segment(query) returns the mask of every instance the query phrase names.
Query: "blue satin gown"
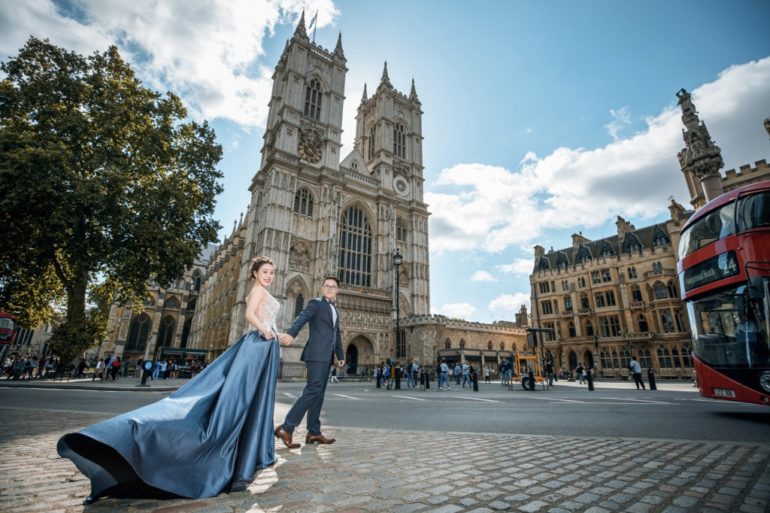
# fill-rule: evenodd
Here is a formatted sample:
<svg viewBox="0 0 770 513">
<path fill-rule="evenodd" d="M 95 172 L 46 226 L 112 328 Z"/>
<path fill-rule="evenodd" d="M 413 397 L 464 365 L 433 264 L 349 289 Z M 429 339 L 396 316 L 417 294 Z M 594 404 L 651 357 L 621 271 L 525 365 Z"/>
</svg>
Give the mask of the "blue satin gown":
<svg viewBox="0 0 770 513">
<path fill-rule="evenodd" d="M 85 428 L 81 432 L 64 435 L 58 442 L 57 449 L 61 456 L 70 459 L 91 482 L 91 497 L 200 498 L 215 496 L 226 490 L 236 481 L 252 479 L 257 470 L 274 464 L 276 459 L 273 435 L 273 418 L 276 382 L 280 359 L 280 349 L 277 339 L 267 341 L 254 331 L 246 334 L 187 384 L 160 401 Z"/>
</svg>

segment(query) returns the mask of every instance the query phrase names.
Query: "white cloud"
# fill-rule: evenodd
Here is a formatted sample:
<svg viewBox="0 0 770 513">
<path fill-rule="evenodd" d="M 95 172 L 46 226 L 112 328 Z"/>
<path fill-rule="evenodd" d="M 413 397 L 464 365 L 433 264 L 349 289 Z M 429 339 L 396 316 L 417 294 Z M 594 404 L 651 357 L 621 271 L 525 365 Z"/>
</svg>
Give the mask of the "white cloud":
<svg viewBox="0 0 770 513">
<path fill-rule="evenodd" d="M 52 43 L 82 54 L 105 50 L 109 44 L 117 45 L 123 56 L 132 63 L 138 75 L 148 86 L 161 91 L 172 90 L 182 98 L 191 116 L 208 119 L 226 118 L 246 127 L 264 126 L 272 84 L 272 66 L 261 65 L 258 59 L 264 55 L 263 37 L 272 34 L 277 23 L 296 23 L 303 7 L 307 13 L 318 11 L 318 27 L 329 25 L 339 13 L 331 0 L 203 0 L 191 3 L 185 0 L 157 0 L 134 2 L 119 0 L 82 1 L 73 3 L 73 11 L 67 15 L 49 0 L 34 0 L 21 2 L 5 3 L 0 8 L 0 53 L 3 57 L 16 54 L 30 35 L 50 39 Z"/>
<path fill-rule="evenodd" d="M 498 280 L 487 271 L 481 270 L 474 272 L 470 279 L 471 281 L 476 282 L 495 282 Z"/>
<path fill-rule="evenodd" d="M 630 124 L 631 120 L 630 115 L 630 109 L 627 105 L 617 110 L 610 109 L 610 114 L 613 120 L 605 126 L 609 135 L 610 135 L 615 142 L 619 139 L 621 130 L 625 127 Z"/>
<path fill-rule="evenodd" d="M 476 307 L 469 303 L 448 303 L 450 304 L 445 304 L 436 310 L 432 309 L 432 313 L 444 315 L 451 318 L 467 319 L 473 316 L 476 311 Z"/>
<path fill-rule="evenodd" d="M 535 152 L 529 151 L 528 151 L 523 158 L 519 163 L 520 166 L 531 162 L 537 162 L 538 158 L 538 157 Z"/>
<path fill-rule="evenodd" d="M 509 264 L 505 264 L 494 266 L 501 272 L 521 276 L 528 276 L 532 273 L 534 266 L 533 259 L 520 258 Z"/>
<path fill-rule="evenodd" d="M 530 310 L 530 299 L 529 294 L 518 292 L 512 294 L 504 294 L 500 295 L 491 301 L 488 307 L 490 311 L 497 312 L 507 313 L 509 314 L 518 312 L 523 304 Z"/>
<path fill-rule="evenodd" d="M 680 108 L 672 103 L 659 114 L 645 120 L 647 128 L 632 136 L 614 141 L 603 147 L 591 149 L 558 148 L 545 157 L 533 160 L 527 155 L 521 169 L 516 171 L 480 163 L 462 163 L 442 170 L 424 198 L 431 207 L 431 248 L 433 252 L 466 251 L 470 246 L 493 254 L 514 245 L 529 245 L 539 240 L 547 229 L 580 229 L 599 226 L 618 215 L 634 220 L 636 225 L 665 213 L 671 195 L 686 205 L 689 198 L 676 156 L 683 146 Z M 717 79 L 692 91 L 694 101 L 716 144 L 721 147 L 727 170 L 763 158 L 767 153 L 767 136 L 761 124 L 770 109 L 770 57 L 731 67 L 722 72 Z"/>
</svg>

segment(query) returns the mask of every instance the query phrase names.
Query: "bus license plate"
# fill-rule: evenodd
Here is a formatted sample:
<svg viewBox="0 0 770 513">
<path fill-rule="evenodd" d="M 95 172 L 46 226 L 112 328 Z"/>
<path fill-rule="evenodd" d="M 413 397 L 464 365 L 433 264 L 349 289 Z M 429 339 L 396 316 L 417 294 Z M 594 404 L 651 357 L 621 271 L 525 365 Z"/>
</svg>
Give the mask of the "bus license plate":
<svg viewBox="0 0 770 513">
<path fill-rule="evenodd" d="M 714 391 L 714 395 L 719 397 L 734 398 L 735 398 L 735 394 L 734 390 L 728 389 L 721 389 L 715 388 Z"/>
</svg>

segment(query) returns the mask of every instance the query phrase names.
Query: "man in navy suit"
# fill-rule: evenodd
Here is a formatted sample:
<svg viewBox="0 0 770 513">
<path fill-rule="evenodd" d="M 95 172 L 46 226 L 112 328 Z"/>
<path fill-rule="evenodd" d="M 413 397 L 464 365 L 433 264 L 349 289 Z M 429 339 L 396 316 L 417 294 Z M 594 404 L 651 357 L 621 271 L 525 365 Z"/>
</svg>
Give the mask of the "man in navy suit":
<svg viewBox="0 0 770 513">
<path fill-rule="evenodd" d="M 302 394 L 293 405 L 282 424 L 275 428 L 274 434 L 289 448 L 297 448 L 301 445 L 292 441 L 293 431 L 307 412 L 307 428 L 306 443 L 330 444 L 335 442 L 335 438 L 326 438 L 321 431 L 320 414 L 328 381 L 329 371 L 335 356 L 338 360 L 337 364 L 341 369 L 345 363 L 339 324 L 339 315 L 334 303 L 339 289 L 339 283 L 336 277 L 328 277 L 323 280 L 322 297 L 310 300 L 305 308 L 294 321 L 286 333 L 278 336 L 284 338 L 281 342 L 287 344 L 291 343 L 305 324 L 309 322 L 309 338 L 301 356 L 307 367 L 307 382 Z"/>
</svg>

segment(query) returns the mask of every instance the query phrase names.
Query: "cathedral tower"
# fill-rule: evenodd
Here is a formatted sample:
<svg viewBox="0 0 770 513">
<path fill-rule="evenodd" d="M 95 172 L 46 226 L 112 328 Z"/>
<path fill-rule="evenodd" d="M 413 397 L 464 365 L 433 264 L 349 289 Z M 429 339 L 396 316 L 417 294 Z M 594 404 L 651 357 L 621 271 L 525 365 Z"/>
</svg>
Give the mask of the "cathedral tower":
<svg viewBox="0 0 770 513">
<path fill-rule="evenodd" d="M 252 257 L 265 254 L 275 261 L 277 273 L 270 291 L 282 304 L 277 328 L 284 331 L 310 298 L 319 296 L 324 276 L 338 276 L 340 283 L 338 302 L 343 342 L 349 373 L 360 374 L 388 357 L 425 359 L 420 348 L 413 349 L 407 335 L 399 348 L 395 342 L 396 289 L 402 318 L 429 313 L 428 212 L 423 200 L 421 110 L 413 83 L 409 96 L 395 91 L 384 70 L 382 82 L 370 100 L 366 95 L 359 108 L 354 149 L 341 159 L 342 109 L 347 68 L 340 35 L 332 52 L 308 40 L 303 14 L 275 69 L 261 162 L 249 188 L 252 194 L 240 271 L 228 344 L 235 342 L 245 330 L 245 299 L 252 285 L 248 275 Z M 285 363 L 298 362 L 307 334 L 302 331 L 295 345 L 282 349 L 282 358 Z M 370 149 L 358 134 L 374 126 L 376 145 L 371 157 L 362 152 Z M 403 256 L 397 285 L 392 259 L 396 250 Z"/>
<path fill-rule="evenodd" d="M 286 300 L 289 288 L 304 301 L 319 294 L 320 287 L 317 282 L 335 270 L 329 262 L 329 243 L 337 215 L 335 184 L 339 170 L 346 63 L 340 34 L 335 50 L 330 51 L 310 41 L 307 35 L 303 13 L 292 37 L 287 43 L 273 74 L 273 86 L 263 143 L 261 164 L 250 185 L 252 195 L 241 271 L 229 342 L 233 343 L 245 330 L 244 312 L 245 299 L 251 288 L 249 273 L 251 259 L 258 255 L 267 255 L 274 260 L 277 272 L 271 292 L 277 298 Z M 281 315 L 282 329 L 295 312 L 283 300 Z M 291 281 L 291 268 L 302 271 L 302 277 Z"/>
</svg>

